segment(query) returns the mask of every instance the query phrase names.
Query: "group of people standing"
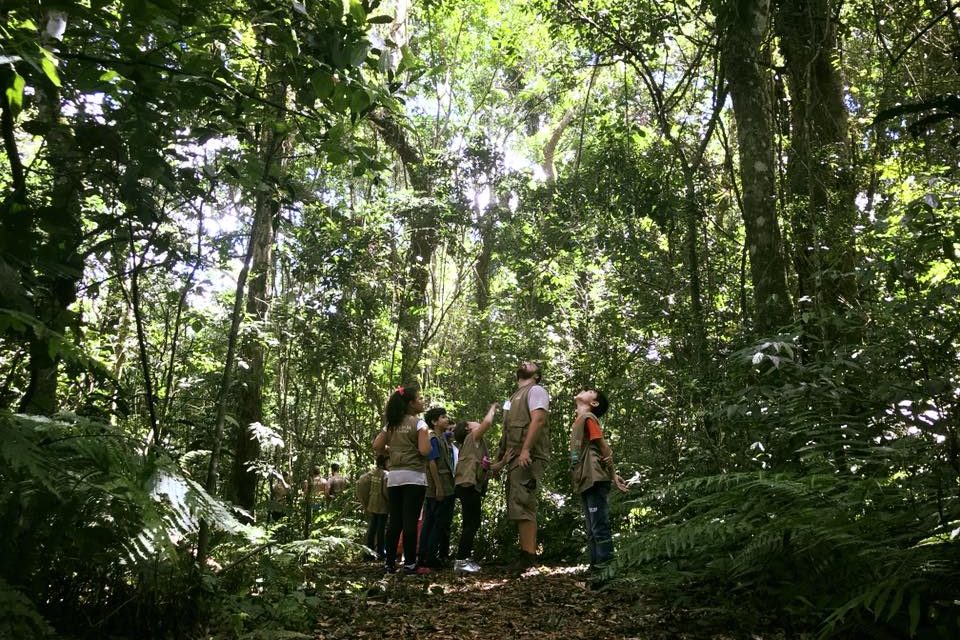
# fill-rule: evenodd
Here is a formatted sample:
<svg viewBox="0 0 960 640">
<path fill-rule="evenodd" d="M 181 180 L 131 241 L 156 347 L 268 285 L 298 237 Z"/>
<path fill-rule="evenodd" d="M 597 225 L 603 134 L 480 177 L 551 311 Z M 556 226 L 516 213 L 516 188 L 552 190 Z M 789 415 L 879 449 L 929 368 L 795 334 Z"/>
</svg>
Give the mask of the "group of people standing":
<svg viewBox="0 0 960 640">
<path fill-rule="evenodd" d="M 340 465 L 332 462 L 329 466 L 330 476 L 325 476 L 322 469 L 318 464 L 312 467 L 310 477 L 301 483 L 301 493 L 311 514 L 318 512 L 325 506 L 329 506 L 335 497 L 344 491 L 348 483 L 347 479 L 340 474 Z M 281 477 L 274 478 L 270 487 L 270 500 L 268 510 L 271 522 L 276 522 L 280 520 L 286 515 L 290 508 L 293 495 L 293 489 L 288 472 Z"/>
<path fill-rule="evenodd" d="M 386 573 L 422 574 L 448 565 L 450 530 L 456 500 L 461 503 L 463 527 L 453 567 L 456 573 L 476 573 L 481 569 L 473 558 L 473 546 L 480 526 L 482 501 L 490 478 L 506 468 L 506 510 L 508 519 L 516 523 L 521 553 L 510 569 L 519 573 L 534 565 L 537 559 L 537 516 L 543 479 L 552 451 L 548 424 L 550 397 L 541 384 L 540 366 L 534 362 L 524 362 L 516 369 L 516 390 L 503 404 L 503 436 L 493 461 L 483 436 L 493 423 L 498 404 L 492 404 L 481 421 L 461 421 L 452 427 L 445 409 L 437 406 L 426 411 L 423 397 L 418 388 L 406 385 L 393 390 L 384 410 L 385 426 L 373 442 L 378 467 L 361 478 L 357 492 L 370 517 L 366 544 L 383 559 Z M 592 569 L 600 570 L 613 556 L 607 499 L 611 484 L 625 491 L 623 480 L 614 472 L 612 453 L 601 432 L 599 421 L 609 405 L 605 395 L 592 388 L 576 395 L 576 417 L 571 428 L 571 468 L 575 489 L 583 498 Z M 402 535 L 403 561 L 398 568 L 398 548 Z M 422 528 L 417 535 L 421 510 L 423 514 Z"/>
</svg>

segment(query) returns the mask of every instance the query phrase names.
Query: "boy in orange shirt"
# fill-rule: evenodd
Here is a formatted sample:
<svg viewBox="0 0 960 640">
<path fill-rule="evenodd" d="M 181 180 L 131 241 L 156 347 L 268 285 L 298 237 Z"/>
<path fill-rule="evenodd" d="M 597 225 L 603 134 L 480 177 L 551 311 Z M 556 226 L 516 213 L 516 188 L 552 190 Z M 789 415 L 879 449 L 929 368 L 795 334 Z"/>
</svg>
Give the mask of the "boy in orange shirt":
<svg viewBox="0 0 960 640">
<path fill-rule="evenodd" d="M 622 491 L 626 491 L 626 484 L 614 471 L 612 451 L 603 436 L 599 420 L 607 411 L 609 403 L 605 395 L 596 389 L 586 389 L 575 396 L 576 416 L 571 429 L 571 461 L 573 465 L 574 490 L 582 497 L 590 559 L 590 572 L 595 573 L 602 571 L 613 558 L 613 546 L 609 515 L 608 495 L 612 484 Z"/>
</svg>

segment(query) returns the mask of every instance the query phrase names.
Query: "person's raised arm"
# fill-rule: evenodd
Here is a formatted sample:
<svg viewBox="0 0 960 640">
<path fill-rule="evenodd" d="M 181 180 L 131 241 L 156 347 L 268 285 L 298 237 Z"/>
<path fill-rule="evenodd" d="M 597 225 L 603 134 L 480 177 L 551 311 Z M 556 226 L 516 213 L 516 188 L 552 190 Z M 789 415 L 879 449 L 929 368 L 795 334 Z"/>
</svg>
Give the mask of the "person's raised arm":
<svg viewBox="0 0 960 640">
<path fill-rule="evenodd" d="M 492 403 L 487 412 L 477 428 L 471 432 L 475 440 L 479 440 L 492 425 L 496 409 L 497 409 L 497 403 Z"/>
</svg>

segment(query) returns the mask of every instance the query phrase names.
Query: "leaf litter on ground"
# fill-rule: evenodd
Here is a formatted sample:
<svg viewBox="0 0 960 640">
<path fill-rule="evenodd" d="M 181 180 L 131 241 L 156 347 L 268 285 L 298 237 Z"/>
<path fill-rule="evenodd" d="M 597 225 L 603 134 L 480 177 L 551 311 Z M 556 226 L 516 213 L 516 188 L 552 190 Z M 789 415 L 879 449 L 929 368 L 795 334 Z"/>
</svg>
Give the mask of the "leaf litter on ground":
<svg viewBox="0 0 960 640">
<path fill-rule="evenodd" d="M 611 639 L 634 640 L 691 639 L 731 640 L 743 635 L 707 629 L 691 620 L 684 622 L 676 614 L 646 602 L 633 590 L 617 588 L 615 584 L 598 591 L 590 589 L 581 568 L 539 566 L 513 578 L 494 566 L 475 576 L 455 576 L 452 571 L 440 571 L 424 576 L 383 575 L 380 567 L 371 563 L 339 564 L 329 578 L 348 587 L 329 583 L 318 609 L 318 618 L 314 633 L 317 640 L 352 640 L 358 638 L 382 638 L 386 640 L 467 640 L 487 638 L 533 640 L 592 640 Z M 763 640 L 776 640 L 778 635 L 765 635 Z"/>
</svg>

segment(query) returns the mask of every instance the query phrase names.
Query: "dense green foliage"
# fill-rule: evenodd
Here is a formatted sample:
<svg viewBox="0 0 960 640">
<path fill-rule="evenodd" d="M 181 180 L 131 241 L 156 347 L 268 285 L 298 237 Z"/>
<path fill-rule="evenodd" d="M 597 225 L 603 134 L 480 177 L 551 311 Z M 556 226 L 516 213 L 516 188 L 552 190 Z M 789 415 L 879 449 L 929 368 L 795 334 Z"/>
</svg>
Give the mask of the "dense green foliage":
<svg viewBox="0 0 960 640">
<path fill-rule="evenodd" d="M 592 0 L 378 2 L 357 0 L 280 3 L 221 0 L 200 5 L 122 0 L 55 5 L 24 0 L 0 8 L 0 188 L 0 611 L 0 636 L 128 634 L 132 628 L 157 637 L 309 630 L 325 570 L 318 558 L 361 554 L 362 517 L 347 494 L 317 513 L 306 510 L 301 484 L 314 464 L 340 463 L 353 480 L 369 467 L 387 393 L 399 383 L 419 382 L 430 402 L 471 420 L 509 393 L 518 361 L 541 360 L 552 401 L 553 449 L 539 531 L 545 560 L 580 563 L 582 515 L 568 487 L 567 421 L 577 389 L 598 384 L 613 400 L 603 425 L 630 493 L 614 499 L 619 563 L 612 588 L 637 590 L 664 607 L 698 605 L 749 626 L 841 637 L 955 637 L 960 631 L 960 379 L 960 176 L 958 166 L 960 12 L 954 4 L 718 0 L 704 4 Z M 487 560 L 509 560 L 517 547 L 494 483 L 476 551 Z M 275 484 L 291 485 L 283 519 L 270 521 Z"/>
</svg>

